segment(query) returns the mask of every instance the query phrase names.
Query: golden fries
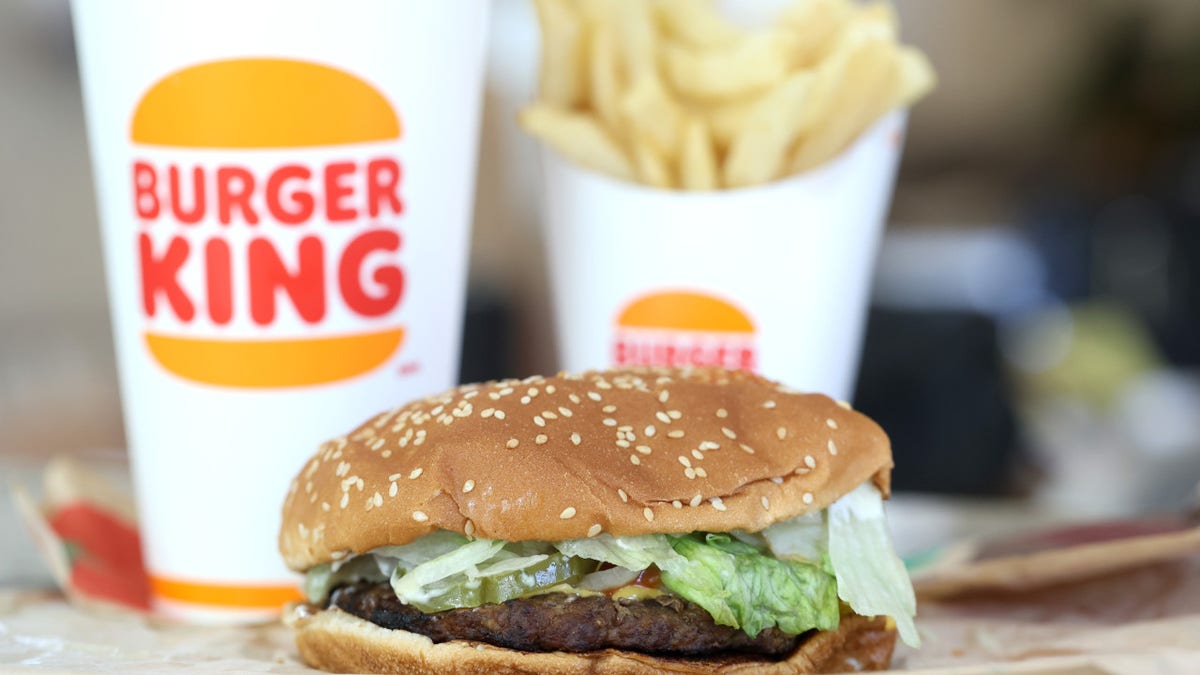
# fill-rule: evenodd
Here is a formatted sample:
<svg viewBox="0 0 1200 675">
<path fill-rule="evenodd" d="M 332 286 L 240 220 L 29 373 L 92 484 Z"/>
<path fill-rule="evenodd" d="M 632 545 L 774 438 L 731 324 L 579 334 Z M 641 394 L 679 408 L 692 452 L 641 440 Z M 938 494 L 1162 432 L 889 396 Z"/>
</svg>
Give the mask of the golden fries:
<svg viewBox="0 0 1200 675">
<path fill-rule="evenodd" d="M 615 177 L 665 189 L 708 190 L 756 185 L 815 168 L 838 155 L 889 110 L 910 106 L 933 89 L 937 77 L 923 53 L 899 43 L 897 13 L 887 0 L 796 0 L 767 28 L 752 31 L 723 17 L 711 0 L 534 0 L 542 33 L 542 55 L 539 100 L 520 115 L 522 127 L 575 162 Z"/>
</svg>

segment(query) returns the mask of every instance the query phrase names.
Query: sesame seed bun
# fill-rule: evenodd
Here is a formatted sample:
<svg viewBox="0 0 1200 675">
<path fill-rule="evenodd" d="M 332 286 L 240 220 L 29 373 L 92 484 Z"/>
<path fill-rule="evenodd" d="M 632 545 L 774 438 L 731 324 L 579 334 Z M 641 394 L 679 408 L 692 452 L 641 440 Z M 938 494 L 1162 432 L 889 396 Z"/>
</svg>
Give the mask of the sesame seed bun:
<svg viewBox="0 0 1200 675">
<path fill-rule="evenodd" d="M 773 675 L 884 670 L 889 666 L 897 632 L 887 627 L 885 618 L 843 617 L 838 630 L 817 632 L 805 640 L 785 660 L 777 661 L 749 655 L 733 655 L 701 658 L 665 657 L 612 649 L 581 653 L 554 652 L 540 653 L 516 651 L 488 644 L 458 640 L 436 644 L 425 636 L 401 630 L 383 628 L 338 609 L 313 612 L 309 606 L 300 605 L 286 619 L 295 630 L 300 653 L 308 664 L 331 672 L 492 674 L 497 673 L 586 673 L 600 675 L 647 675 L 661 673 L 694 674 L 760 674 Z"/>
<path fill-rule="evenodd" d="M 279 546 L 286 563 L 296 571 L 387 545 L 401 545 L 440 529 L 494 539 L 554 541 L 609 533 L 617 536 L 698 531 L 760 530 L 776 522 L 825 507 L 869 479 L 887 495 L 892 461 L 888 438 L 872 420 L 823 395 L 802 394 L 750 373 L 709 369 L 625 369 L 463 386 L 380 414 L 346 436 L 323 444 L 294 480 L 285 501 Z"/>
</svg>

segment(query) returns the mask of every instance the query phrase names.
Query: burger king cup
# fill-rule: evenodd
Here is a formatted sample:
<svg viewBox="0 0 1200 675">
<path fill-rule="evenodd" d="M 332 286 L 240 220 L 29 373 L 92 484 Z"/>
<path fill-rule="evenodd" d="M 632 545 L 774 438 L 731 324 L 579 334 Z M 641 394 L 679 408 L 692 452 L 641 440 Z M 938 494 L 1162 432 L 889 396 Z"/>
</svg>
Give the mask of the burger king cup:
<svg viewBox="0 0 1200 675">
<path fill-rule="evenodd" d="M 620 181 L 574 165 L 549 147 L 544 150 L 546 232 L 562 368 L 573 371 L 615 365 L 715 365 L 756 371 L 800 389 L 849 399 L 855 380 L 873 265 L 893 185 L 906 116 L 902 111 L 881 118 L 838 157 L 809 172 L 761 186 L 709 192 L 668 191 Z"/>
<path fill-rule="evenodd" d="M 297 577 L 284 567 L 277 549 L 279 513 L 292 474 L 320 442 L 356 425 L 387 401 L 403 401 L 450 387 L 457 373 L 482 80 L 487 0 L 344 0 L 338 3 L 297 0 L 77 0 L 73 6 L 126 422 L 146 558 L 157 611 L 193 620 L 238 621 L 274 617 L 287 601 L 300 598 Z M 348 469 L 346 500 L 370 501 Z"/>
</svg>

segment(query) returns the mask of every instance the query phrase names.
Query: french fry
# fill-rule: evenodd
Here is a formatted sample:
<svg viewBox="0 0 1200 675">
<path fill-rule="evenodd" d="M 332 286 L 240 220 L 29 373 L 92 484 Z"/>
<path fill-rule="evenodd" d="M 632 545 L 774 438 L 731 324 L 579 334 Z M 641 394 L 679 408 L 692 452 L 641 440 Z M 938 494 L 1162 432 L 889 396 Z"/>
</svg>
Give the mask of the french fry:
<svg viewBox="0 0 1200 675">
<path fill-rule="evenodd" d="M 809 70 L 795 73 L 764 97 L 756 102 L 733 138 L 723 168 L 723 182 L 728 187 L 739 187 L 766 182 L 781 176 L 785 168 L 787 155 L 800 133 L 805 108 L 817 76 Z"/>
<path fill-rule="evenodd" d="M 720 153 L 726 153 L 737 131 L 744 125 L 747 116 L 761 97 L 770 94 L 768 93 L 756 98 L 749 97 L 711 104 L 691 106 L 693 113 L 705 121 L 715 147 Z"/>
<path fill-rule="evenodd" d="M 649 143 L 670 162 L 677 157 L 681 129 L 685 113 L 681 106 L 669 96 L 657 78 L 644 74 L 635 81 L 620 101 L 620 116 L 633 139 Z"/>
<path fill-rule="evenodd" d="M 573 107 L 582 102 L 586 94 L 583 43 L 584 24 L 581 16 L 574 10 L 570 0 L 534 0 L 542 38 L 539 89 L 539 100 L 566 108 Z"/>
<path fill-rule="evenodd" d="M 659 41 L 654 19 L 651 12 L 649 3 L 644 0 L 609 0 L 611 7 L 609 14 L 613 22 L 614 33 L 618 41 L 619 53 L 623 57 L 625 81 L 632 82 L 640 77 L 649 76 L 657 78 Z"/>
<path fill-rule="evenodd" d="M 841 35 L 854 18 L 854 7 L 846 0 L 799 0 L 783 12 L 780 17 L 780 24 L 792 30 L 797 40 L 797 48 L 793 54 L 793 65 L 804 68 L 811 67 L 826 58 Z"/>
<path fill-rule="evenodd" d="M 810 169 L 831 159 L 865 128 L 890 108 L 899 96 L 899 64 L 894 43 L 874 37 L 863 42 L 850 54 L 846 63 L 845 81 L 835 94 L 831 107 L 836 114 L 827 115 L 816 124 L 809 135 L 801 141 L 791 161 L 791 172 L 796 173 Z"/>
<path fill-rule="evenodd" d="M 913 47 L 900 47 L 899 60 L 900 64 L 899 75 L 901 82 L 900 93 L 894 105 L 900 107 L 908 107 L 931 92 L 936 87 L 937 81 L 936 74 L 926 55 Z"/>
<path fill-rule="evenodd" d="M 644 184 L 663 189 L 671 189 L 673 182 L 666 161 L 650 144 L 635 141 L 633 145 L 633 153 L 639 177 Z"/>
<path fill-rule="evenodd" d="M 684 190 L 716 190 L 719 186 L 717 160 L 709 130 L 703 120 L 693 117 L 686 120 L 683 129 L 679 167 L 680 185 Z"/>
<path fill-rule="evenodd" d="M 727 46 L 743 39 L 746 34 L 744 30 L 732 24 L 721 15 L 709 0 L 658 0 L 654 7 L 660 23 L 671 37 L 692 47 L 706 48 Z"/>
<path fill-rule="evenodd" d="M 620 65 L 612 28 L 607 22 L 597 23 L 593 30 L 590 48 L 590 105 L 600 119 L 613 134 L 619 136 L 622 129 L 618 103 L 621 91 L 620 72 Z"/>
<path fill-rule="evenodd" d="M 699 50 L 674 43 L 664 45 L 663 53 L 666 76 L 673 88 L 682 95 L 701 100 L 726 100 L 753 94 L 774 85 L 786 77 L 798 47 L 796 37 L 788 29 L 774 29 L 769 32 L 754 34 L 729 47 Z"/>
<path fill-rule="evenodd" d="M 632 165 L 622 149 L 593 117 L 587 114 L 567 111 L 542 103 L 535 103 L 522 110 L 518 121 L 527 132 L 545 142 L 576 163 L 620 179 L 634 181 L 636 176 Z"/>
</svg>

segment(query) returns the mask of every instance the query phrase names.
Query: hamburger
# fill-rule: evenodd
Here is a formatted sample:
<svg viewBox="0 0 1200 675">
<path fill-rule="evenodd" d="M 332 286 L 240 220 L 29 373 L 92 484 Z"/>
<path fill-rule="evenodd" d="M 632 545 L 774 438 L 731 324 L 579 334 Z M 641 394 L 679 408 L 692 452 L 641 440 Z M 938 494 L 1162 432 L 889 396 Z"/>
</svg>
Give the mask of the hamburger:
<svg viewBox="0 0 1200 675">
<path fill-rule="evenodd" d="M 290 607 L 288 618 L 304 661 L 324 670 L 387 673 L 433 672 L 796 673 L 886 669 L 897 637 L 916 645 L 915 602 L 910 581 L 890 542 L 882 503 L 888 494 L 892 460 L 888 438 L 872 420 L 825 396 L 799 393 L 750 373 L 713 369 L 633 368 L 467 385 L 381 413 L 347 435 L 325 443 L 300 471 L 286 497 L 278 546 L 288 566 L 305 574 L 306 602 Z"/>
</svg>

